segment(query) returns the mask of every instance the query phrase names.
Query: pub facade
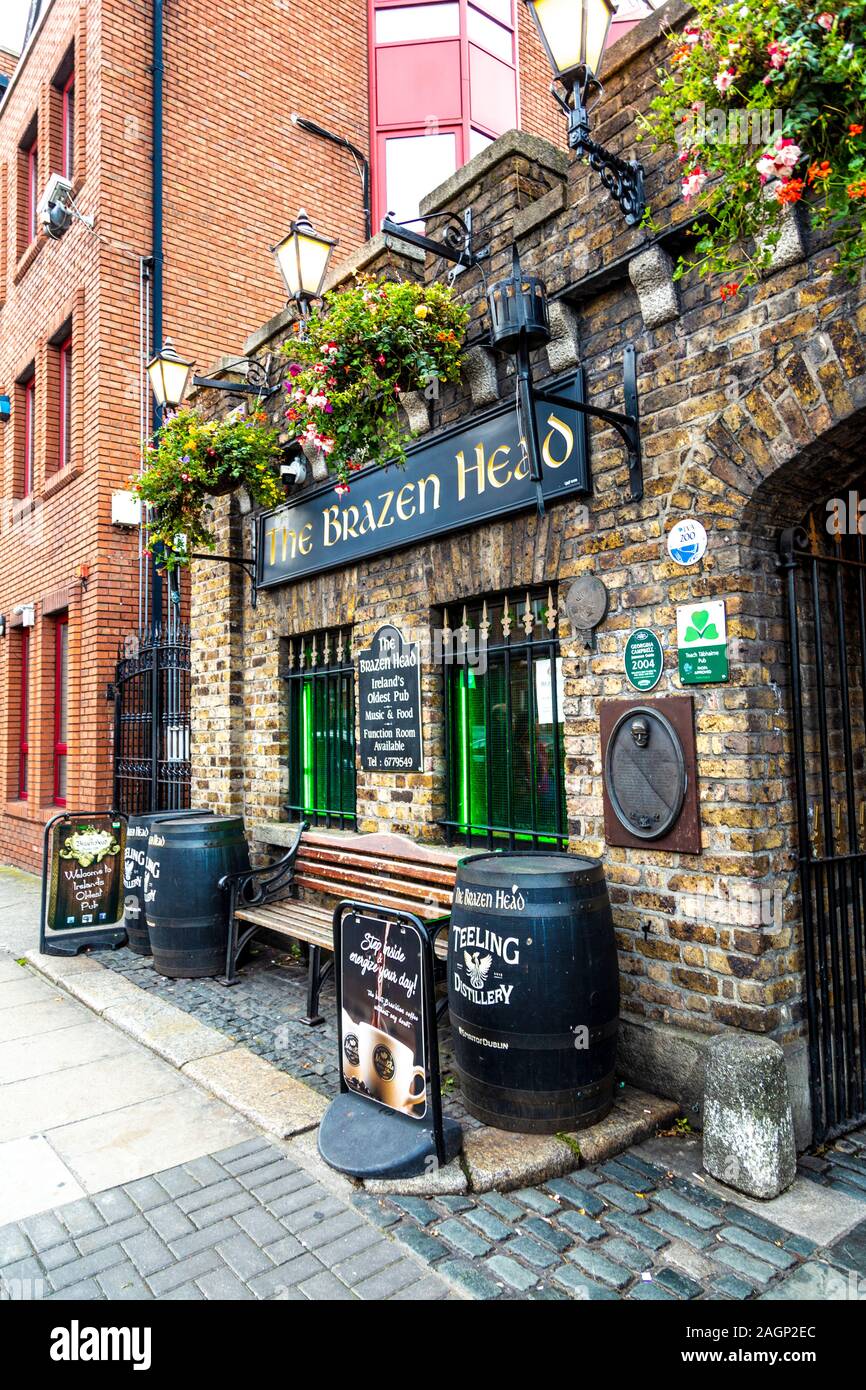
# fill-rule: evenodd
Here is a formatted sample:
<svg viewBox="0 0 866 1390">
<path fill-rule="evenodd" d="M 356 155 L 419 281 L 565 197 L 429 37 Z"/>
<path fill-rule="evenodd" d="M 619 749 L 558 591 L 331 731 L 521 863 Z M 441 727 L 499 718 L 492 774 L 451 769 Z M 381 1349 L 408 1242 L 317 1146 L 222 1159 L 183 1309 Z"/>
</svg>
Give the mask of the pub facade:
<svg viewBox="0 0 866 1390">
<path fill-rule="evenodd" d="M 544 282 L 550 306 L 551 341 L 533 355 L 543 497 L 529 474 L 512 357 L 491 350 L 484 285 L 476 268 L 455 280 L 472 310 L 463 382 L 406 402 L 407 467 L 363 470 L 342 494 L 312 461 L 278 508 L 258 516 L 239 495 L 216 501 L 218 554 L 252 561 L 256 585 L 241 565 L 192 563 L 193 803 L 242 816 L 261 856 L 279 854 L 303 819 L 337 836 L 384 832 L 454 848 L 566 848 L 602 860 L 616 919 L 622 999 L 619 1076 L 675 1100 L 699 1126 L 706 1040 L 725 1028 L 763 1034 L 784 1045 L 800 1144 L 852 1119 L 864 1109 L 864 793 L 866 749 L 862 536 L 838 525 L 840 499 L 857 514 L 866 383 L 866 296 L 836 272 L 834 249 L 792 212 L 768 275 L 730 302 L 701 274 L 672 275 L 689 227 L 674 154 L 641 152 L 654 228 L 626 226 L 587 165 L 527 133 L 506 133 L 424 200 L 423 212 L 472 212 L 473 238 L 491 248 L 487 281 L 507 273 L 516 241 L 524 271 Z M 635 111 L 649 103 L 667 25 L 684 23 L 689 7 L 672 2 L 621 40 L 607 58 L 597 138 L 632 159 Z M 389 277 L 444 278 L 449 264 L 381 233 L 330 276 L 334 288 L 361 271 Z M 623 412 L 624 356 L 636 351 L 642 489 L 617 430 L 568 406 L 570 401 Z M 291 313 L 281 313 L 244 346 L 262 360 L 292 336 Z M 196 403 L 206 415 L 238 407 L 241 397 L 201 390 Z M 281 394 L 266 406 L 283 428 Z"/>
</svg>

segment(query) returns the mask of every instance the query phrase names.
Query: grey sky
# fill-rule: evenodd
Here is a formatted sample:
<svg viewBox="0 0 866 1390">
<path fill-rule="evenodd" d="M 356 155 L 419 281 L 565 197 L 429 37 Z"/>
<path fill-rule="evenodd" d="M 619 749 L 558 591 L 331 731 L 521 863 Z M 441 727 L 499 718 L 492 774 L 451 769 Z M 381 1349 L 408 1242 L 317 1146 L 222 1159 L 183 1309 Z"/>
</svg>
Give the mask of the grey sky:
<svg viewBox="0 0 866 1390">
<path fill-rule="evenodd" d="M 29 4 L 29 0 L 0 0 L 0 47 L 19 52 L 22 45 L 24 32 Z"/>
</svg>

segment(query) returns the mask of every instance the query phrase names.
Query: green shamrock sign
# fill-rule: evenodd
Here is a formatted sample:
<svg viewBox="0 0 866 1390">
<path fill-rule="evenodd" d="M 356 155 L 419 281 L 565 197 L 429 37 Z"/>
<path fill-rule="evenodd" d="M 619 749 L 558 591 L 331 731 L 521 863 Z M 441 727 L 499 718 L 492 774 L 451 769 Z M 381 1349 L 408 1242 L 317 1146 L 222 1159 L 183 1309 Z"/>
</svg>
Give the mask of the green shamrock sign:
<svg viewBox="0 0 866 1390">
<path fill-rule="evenodd" d="M 683 605 L 677 607 L 678 662 L 679 675 L 683 685 L 726 682 L 729 678 L 725 603 L 721 601 L 714 601 L 699 607 Z"/>
</svg>

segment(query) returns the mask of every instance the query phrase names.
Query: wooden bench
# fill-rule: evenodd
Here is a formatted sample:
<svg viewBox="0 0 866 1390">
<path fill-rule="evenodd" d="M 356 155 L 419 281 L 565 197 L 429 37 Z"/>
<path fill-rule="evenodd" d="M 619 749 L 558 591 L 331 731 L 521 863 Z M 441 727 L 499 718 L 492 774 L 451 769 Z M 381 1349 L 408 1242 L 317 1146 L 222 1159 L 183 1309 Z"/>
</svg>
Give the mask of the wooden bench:
<svg viewBox="0 0 866 1390">
<path fill-rule="evenodd" d="M 280 938 L 301 941 L 309 946 L 307 1014 L 303 1021 L 311 1026 L 324 1022 L 318 1010 L 320 988 L 333 967 L 333 922 L 336 903 L 346 900 L 411 911 L 425 923 L 433 936 L 436 956 L 447 958 L 447 937 L 441 934 L 449 922 L 458 854 L 446 849 L 418 844 L 401 835 L 314 831 L 302 823 L 285 855 L 267 866 L 225 876 L 219 884 L 230 896 L 229 936 L 224 984 L 238 983 L 237 964 L 241 952 L 255 934 L 263 930 Z M 323 966 L 322 951 L 330 954 Z"/>
</svg>

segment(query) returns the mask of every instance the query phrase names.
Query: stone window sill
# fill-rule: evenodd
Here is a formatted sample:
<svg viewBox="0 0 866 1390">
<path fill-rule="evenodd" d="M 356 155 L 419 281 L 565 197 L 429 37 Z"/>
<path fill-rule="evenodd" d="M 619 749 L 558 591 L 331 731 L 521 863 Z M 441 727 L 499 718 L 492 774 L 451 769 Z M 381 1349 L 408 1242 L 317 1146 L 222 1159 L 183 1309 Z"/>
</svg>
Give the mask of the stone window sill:
<svg viewBox="0 0 866 1390">
<path fill-rule="evenodd" d="M 45 481 L 42 492 L 43 501 L 50 498 L 82 474 L 83 466 L 79 464 L 69 464 L 57 470 Z"/>
<path fill-rule="evenodd" d="M 13 276 L 13 282 L 16 286 L 29 269 L 45 243 L 45 237 L 37 236 L 27 247 L 18 259 Z"/>
</svg>

